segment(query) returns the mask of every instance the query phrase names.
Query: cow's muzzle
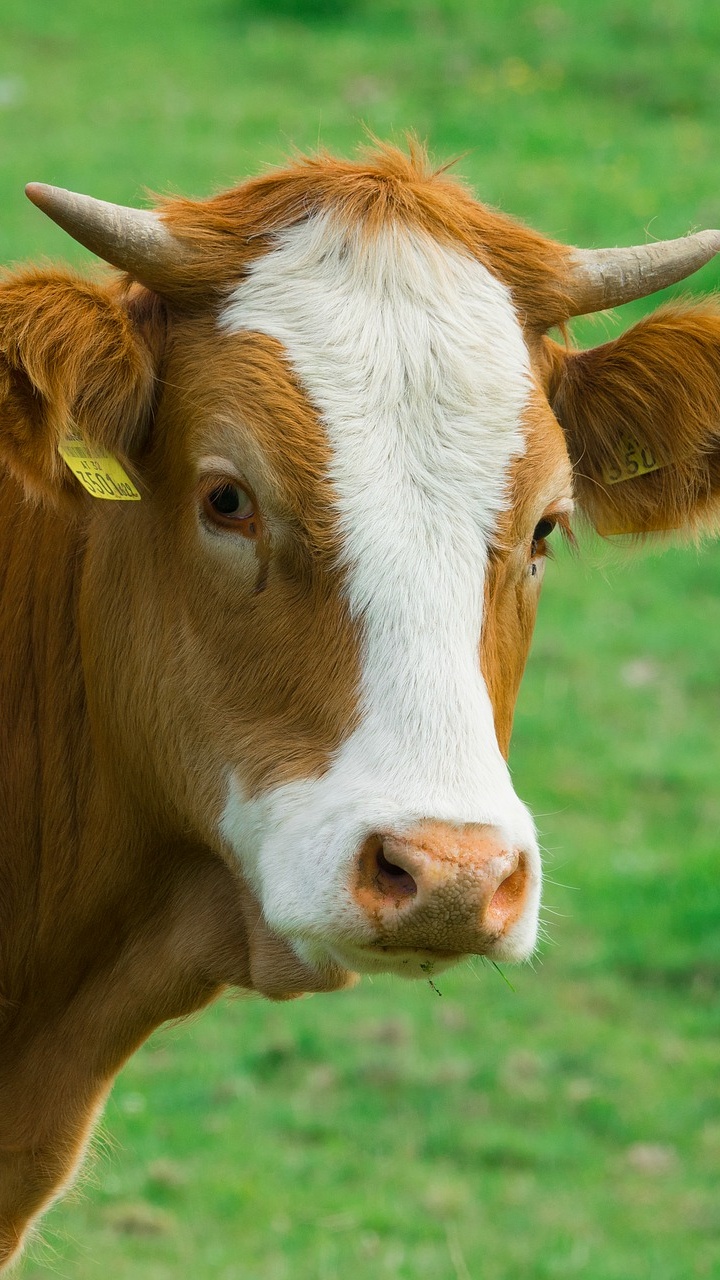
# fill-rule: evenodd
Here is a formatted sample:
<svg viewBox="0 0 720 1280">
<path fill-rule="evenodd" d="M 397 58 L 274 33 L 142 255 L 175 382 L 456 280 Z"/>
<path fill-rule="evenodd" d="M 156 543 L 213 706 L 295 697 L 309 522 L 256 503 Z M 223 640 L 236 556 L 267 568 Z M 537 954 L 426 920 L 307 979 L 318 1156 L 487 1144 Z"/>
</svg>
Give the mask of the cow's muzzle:
<svg viewBox="0 0 720 1280">
<path fill-rule="evenodd" d="M 535 945 L 539 896 L 539 860 L 535 850 L 515 848 L 494 826 L 475 824 L 459 826 L 427 821 L 401 834 L 374 833 L 364 841 L 356 865 L 351 895 L 372 928 L 371 950 L 380 955 L 395 952 L 431 953 L 441 958 L 472 954 L 487 954 L 503 960 L 526 959 Z"/>
</svg>

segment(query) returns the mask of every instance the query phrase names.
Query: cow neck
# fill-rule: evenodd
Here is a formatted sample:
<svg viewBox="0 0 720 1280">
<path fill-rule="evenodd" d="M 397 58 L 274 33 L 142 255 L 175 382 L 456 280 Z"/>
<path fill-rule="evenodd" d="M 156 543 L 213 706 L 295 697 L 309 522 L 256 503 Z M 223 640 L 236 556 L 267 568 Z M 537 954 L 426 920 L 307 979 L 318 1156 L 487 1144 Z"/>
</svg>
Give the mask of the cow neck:
<svg viewBox="0 0 720 1280">
<path fill-rule="evenodd" d="M 227 868 L 204 849 L 143 838 L 134 813 L 98 767 L 88 717 L 78 631 L 79 602 L 86 550 L 86 528 L 53 512 L 28 506 L 9 479 L 0 492 L 0 640 L 4 656 L 0 687 L 5 753 L 1 782 L 9 810 L 19 815 L 13 844 L 4 846 L 0 875 L 0 1259 L 10 1255 L 26 1223 L 73 1170 L 114 1073 L 158 1024 L 203 1006 L 227 982 L 251 985 L 238 887 Z"/>
</svg>

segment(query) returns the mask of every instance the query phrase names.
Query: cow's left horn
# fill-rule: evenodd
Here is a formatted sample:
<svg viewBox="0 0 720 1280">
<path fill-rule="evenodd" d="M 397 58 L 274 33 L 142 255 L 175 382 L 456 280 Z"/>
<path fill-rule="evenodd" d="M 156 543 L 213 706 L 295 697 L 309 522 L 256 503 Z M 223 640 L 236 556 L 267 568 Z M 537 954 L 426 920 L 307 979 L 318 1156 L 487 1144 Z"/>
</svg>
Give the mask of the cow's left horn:
<svg viewBox="0 0 720 1280">
<path fill-rule="evenodd" d="M 40 183 L 29 183 L 25 189 L 28 198 L 67 233 L 97 256 L 114 266 L 131 274 L 141 282 L 161 293 L 171 293 L 173 274 L 181 275 L 184 269 L 198 260 L 195 253 L 171 234 L 156 213 L 112 204 L 84 195 Z"/>
<path fill-rule="evenodd" d="M 708 262 L 720 249 L 720 231 L 708 230 L 677 239 L 624 248 L 590 250 L 572 249 L 568 287 L 571 303 L 570 316 L 584 315 L 620 305 L 646 296 L 686 278 Z"/>
</svg>

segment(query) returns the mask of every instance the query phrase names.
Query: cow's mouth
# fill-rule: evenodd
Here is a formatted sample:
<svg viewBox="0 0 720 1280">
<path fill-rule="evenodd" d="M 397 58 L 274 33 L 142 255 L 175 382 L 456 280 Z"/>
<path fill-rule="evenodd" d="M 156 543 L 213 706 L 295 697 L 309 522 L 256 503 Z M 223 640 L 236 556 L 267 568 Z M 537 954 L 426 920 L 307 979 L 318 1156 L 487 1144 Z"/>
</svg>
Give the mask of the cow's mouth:
<svg viewBox="0 0 720 1280">
<path fill-rule="evenodd" d="M 416 949 L 390 944 L 378 943 L 365 946 L 360 949 L 367 954 L 376 956 L 387 955 L 396 959 L 406 958 L 415 960 L 420 959 L 432 962 L 449 964 L 454 963 L 463 958 L 463 953 L 450 951 L 431 949 Z"/>
<path fill-rule="evenodd" d="M 390 944 L 376 943 L 372 944 L 356 944 L 348 948 L 333 946 L 330 950 L 330 954 L 335 963 L 361 974 L 369 975 L 386 973 L 411 979 L 428 978 L 449 968 L 465 958 L 464 953 L 441 950 L 419 949 L 397 946 Z"/>
</svg>

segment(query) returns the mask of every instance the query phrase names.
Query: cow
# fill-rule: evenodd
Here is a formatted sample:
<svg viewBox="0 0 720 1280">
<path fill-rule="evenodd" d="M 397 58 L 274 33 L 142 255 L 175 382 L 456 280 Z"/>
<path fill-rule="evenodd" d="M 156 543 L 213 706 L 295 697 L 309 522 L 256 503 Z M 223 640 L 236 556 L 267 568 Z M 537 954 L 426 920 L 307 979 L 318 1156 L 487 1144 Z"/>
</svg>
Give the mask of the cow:
<svg viewBox="0 0 720 1280">
<path fill-rule="evenodd" d="M 157 1025 L 199 1009 L 229 986 L 277 999 L 342 988 L 364 972 L 424 978 L 470 954 L 520 962 L 535 948 L 541 875 L 534 824 L 511 784 L 506 754 L 552 531 L 571 538 L 574 505 L 604 535 L 712 526 L 720 490 L 720 311 L 713 301 L 667 306 L 608 343 L 579 352 L 562 335 L 569 318 L 616 306 L 687 277 L 720 249 L 718 231 L 630 249 L 581 250 L 556 243 L 476 201 L 460 182 L 414 147 L 381 147 L 350 162 L 314 155 L 205 200 L 165 199 L 152 212 L 124 208 L 36 183 L 26 188 L 30 201 L 113 269 L 93 278 L 46 266 L 15 270 L 0 281 L 2 852 L 0 863 L 0 1266 L 18 1255 L 29 1226 L 71 1181 L 116 1072 Z"/>
</svg>

